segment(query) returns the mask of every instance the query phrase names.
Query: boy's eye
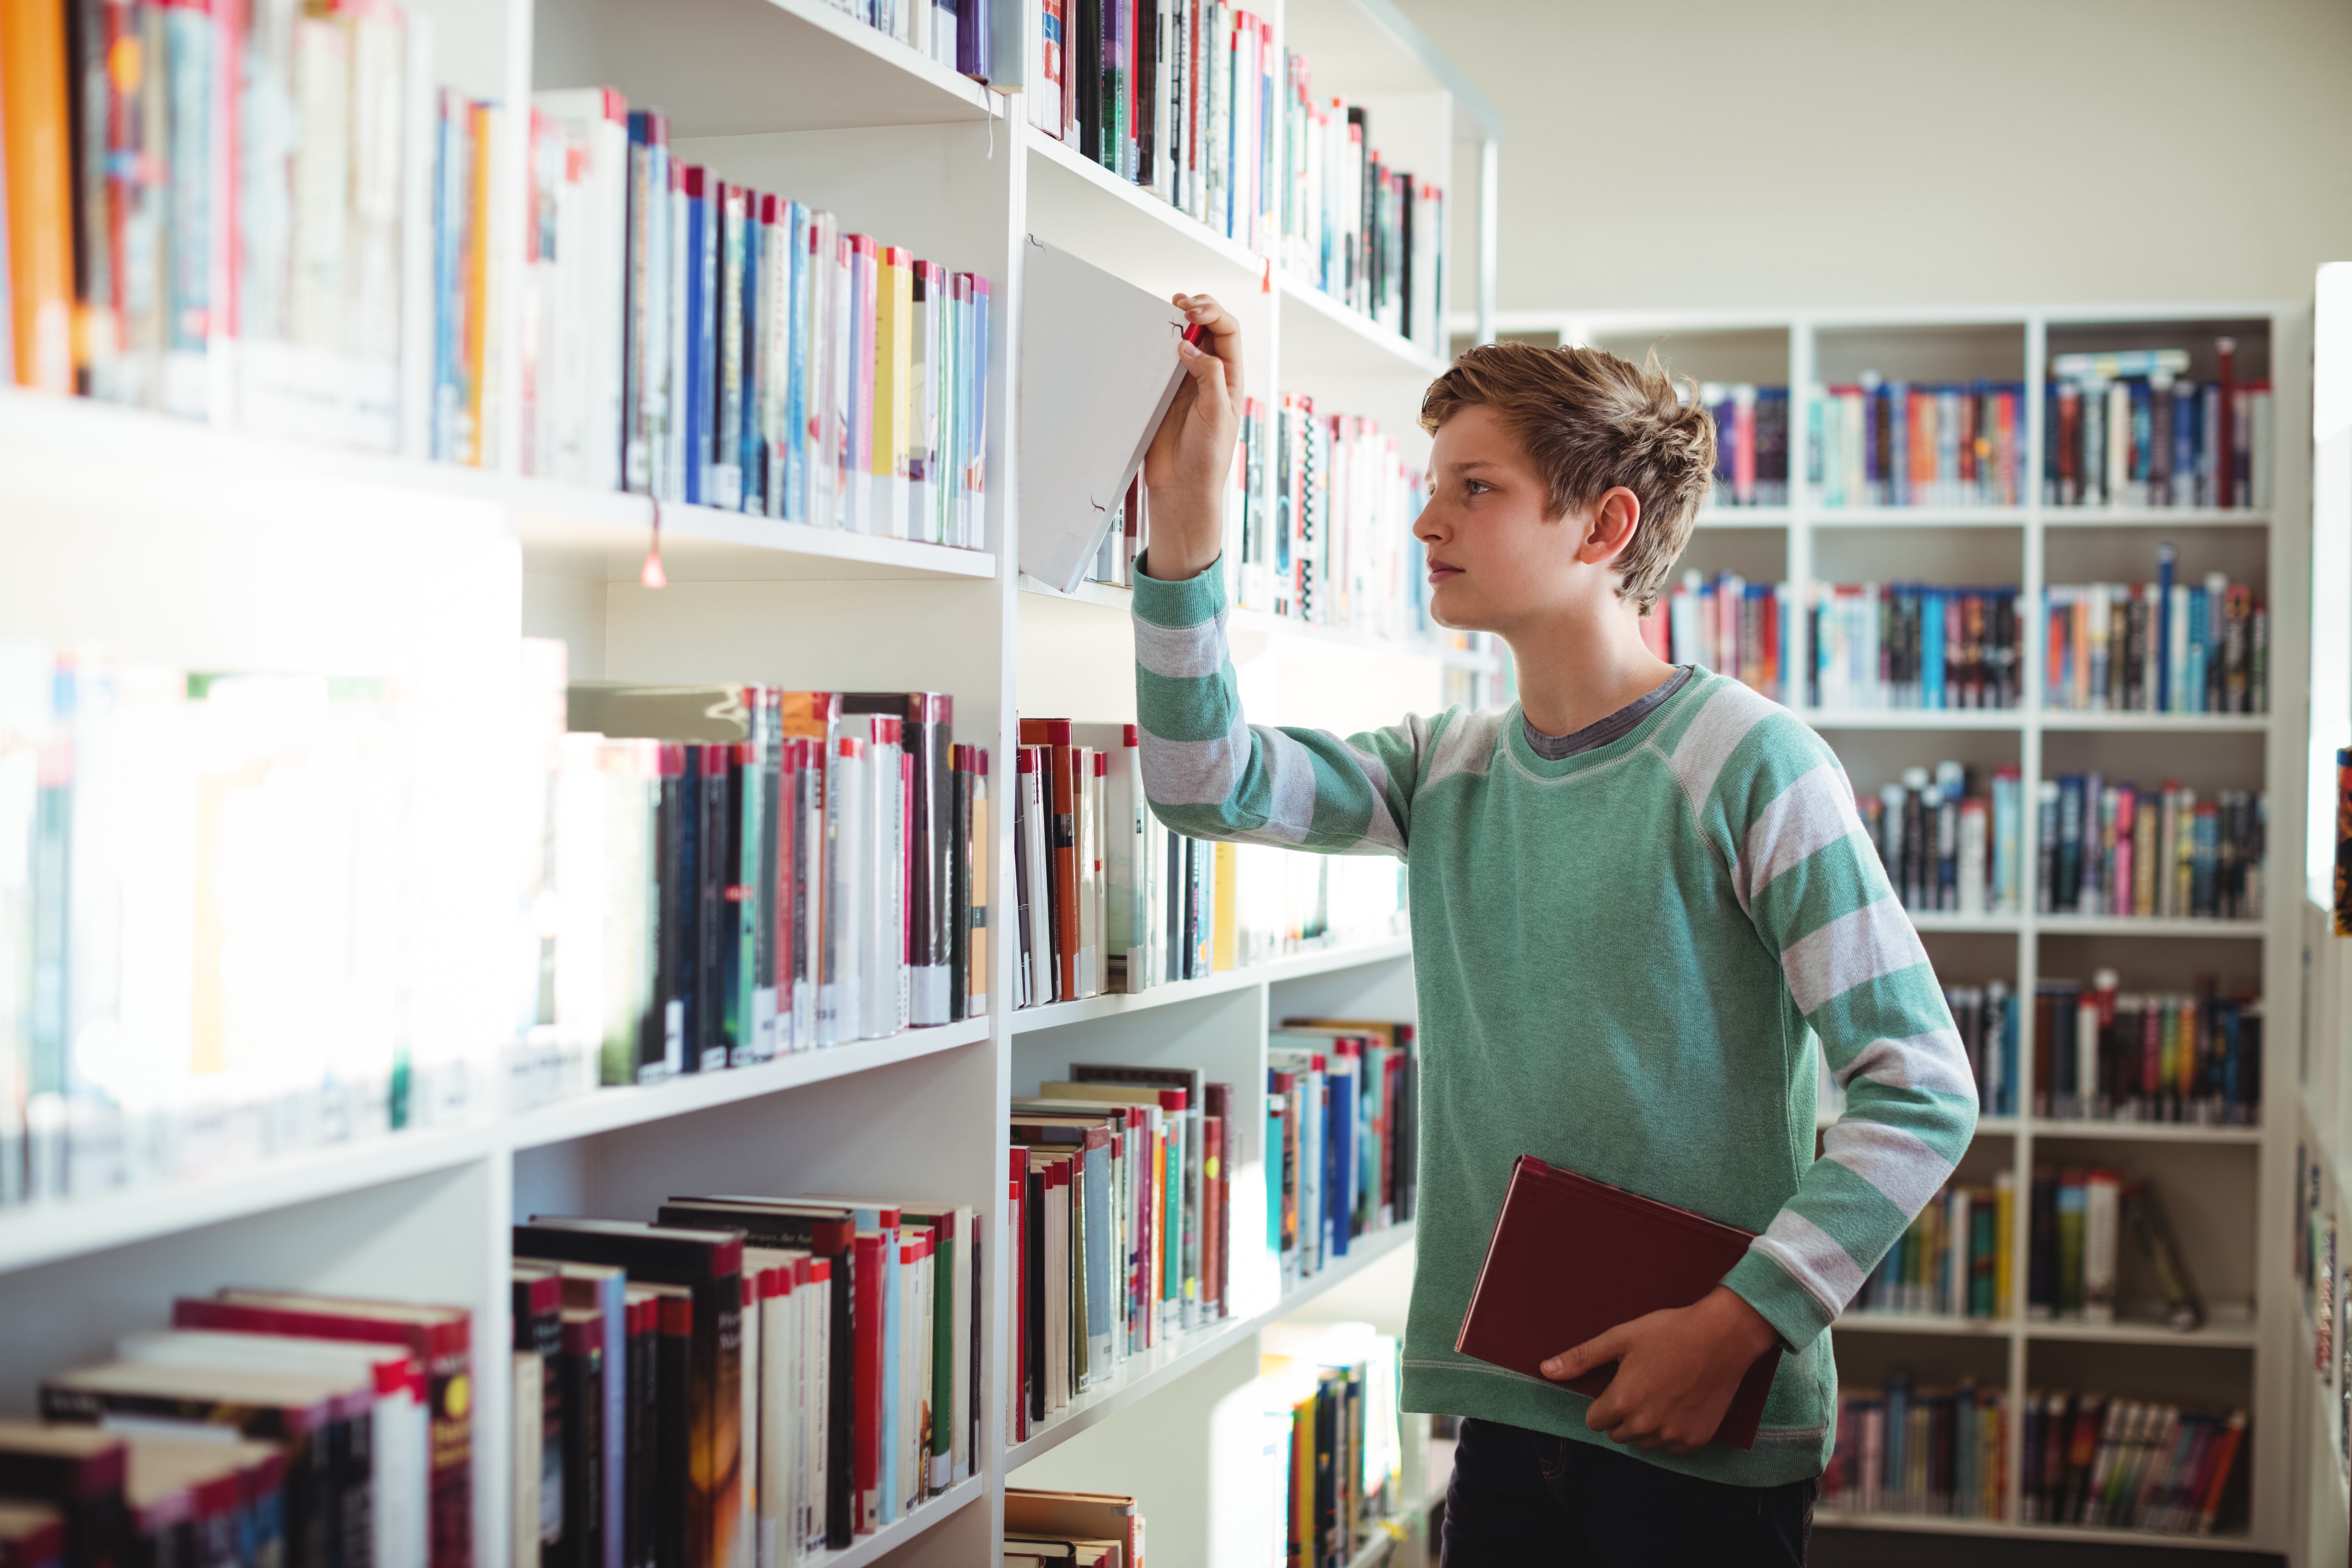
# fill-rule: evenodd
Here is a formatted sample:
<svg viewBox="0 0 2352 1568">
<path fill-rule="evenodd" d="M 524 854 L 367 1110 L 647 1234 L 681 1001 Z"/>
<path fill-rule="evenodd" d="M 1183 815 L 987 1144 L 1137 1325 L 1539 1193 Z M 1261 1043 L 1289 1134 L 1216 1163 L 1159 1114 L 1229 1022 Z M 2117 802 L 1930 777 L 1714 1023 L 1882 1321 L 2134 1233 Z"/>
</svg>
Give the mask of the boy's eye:
<svg viewBox="0 0 2352 1568">
<path fill-rule="evenodd" d="M 1473 479 L 1465 481 L 1470 494 L 1483 493 L 1493 488 L 1486 482 Z"/>
</svg>

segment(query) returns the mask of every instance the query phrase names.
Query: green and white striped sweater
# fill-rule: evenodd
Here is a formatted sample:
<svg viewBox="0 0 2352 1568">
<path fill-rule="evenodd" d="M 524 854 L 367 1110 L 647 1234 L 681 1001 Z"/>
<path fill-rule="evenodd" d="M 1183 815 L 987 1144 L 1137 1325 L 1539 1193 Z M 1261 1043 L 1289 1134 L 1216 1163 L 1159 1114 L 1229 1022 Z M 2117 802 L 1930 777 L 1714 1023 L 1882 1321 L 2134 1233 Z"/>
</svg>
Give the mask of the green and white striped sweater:
<svg viewBox="0 0 2352 1568">
<path fill-rule="evenodd" d="M 1528 747 L 1517 715 L 1461 709 L 1354 736 L 1245 724 L 1225 646 L 1223 585 L 1216 569 L 1182 583 L 1137 577 L 1133 601 L 1144 784 L 1160 819 L 1184 834 L 1327 852 L 1398 854 L 1412 866 L 1412 920 L 1423 1053 L 1417 1263 L 1404 1355 L 1404 1407 L 1494 1419 L 1594 1443 L 1581 1394 L 1454 1353 L 1454 1343 L 1513 1162 L 1523 1152 L 1760 1234 L 1725 1281 L 1773 1325 L 1793 1354 L 1784 1356 L 1754 1449 L 1642 1456 L 1672 1469 L 1740 1485 L 1773 1486 L 1821 1473 L 1833 1441 L 1836 1377 L 1826 1328 L 1954 1167 L 1976 1125 L 1974 1081 L 1933 971 L 1861 825 L 1849 780 L 1824 743 L 1786 710 L 1722 676 L 1696 677 L 1619 740 L 1554 763 Z M 1815 1035 L 1848 1098 L 1815 1159 Z"/>
</svg>

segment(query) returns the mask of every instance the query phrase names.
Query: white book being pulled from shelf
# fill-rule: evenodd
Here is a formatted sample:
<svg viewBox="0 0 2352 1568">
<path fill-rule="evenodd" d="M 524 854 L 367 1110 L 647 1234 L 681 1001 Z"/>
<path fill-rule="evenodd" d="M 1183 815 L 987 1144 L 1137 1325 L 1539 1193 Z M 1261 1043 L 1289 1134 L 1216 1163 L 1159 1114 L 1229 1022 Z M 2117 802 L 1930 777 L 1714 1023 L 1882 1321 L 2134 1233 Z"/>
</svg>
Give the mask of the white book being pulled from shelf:
<svg viewBox="0 0 2352 1568">
<path fill-rule="evenodd" d="M 1032 237 L 1024 248 L 1026 298 L 1036 303 L 1024 313 L 1020 353 L 1021 570 L 1065 593 L 1074 592 L 1095 556 L 1183 377 L 1176 346 L 1186 324 L 1181 311 L 1129 283 Z"/>
</svg>

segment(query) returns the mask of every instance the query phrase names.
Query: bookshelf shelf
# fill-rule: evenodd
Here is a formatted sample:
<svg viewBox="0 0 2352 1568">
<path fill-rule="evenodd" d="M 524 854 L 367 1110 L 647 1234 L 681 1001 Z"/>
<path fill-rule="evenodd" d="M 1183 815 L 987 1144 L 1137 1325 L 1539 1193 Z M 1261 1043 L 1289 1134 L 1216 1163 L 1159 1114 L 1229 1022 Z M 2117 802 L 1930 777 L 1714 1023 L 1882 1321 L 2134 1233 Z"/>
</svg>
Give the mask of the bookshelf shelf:
<svg viewBox="0 0 2352 1568">
<path fill-rule="evenodd" d="M 1282 373 L 1286 381 L 1297 378 L 1404 376 L 1424 383 L 1444 371 L 1444 363 L 1425 353 L 1408 340 L 1334 300 L 1320 290 L 1277 268 L 1275 274 L 1285 318 Z"/>
<path fill-rule="evenodd" d="M 2021 527 L 2027 520 L 2027 509 L 2012 507 L 1824 507 L 1814 504 L 1806 508 L 1809 521 L 1816 528 L 1884 530 Z"/>
<path fill-rule="evenodd" d="M 1790 508 L 1784 506 L 1767 506 L 1748 507 L 1710 505 L 1702 508 L 1696 518 L 1695 526 L 1703 530 L 1784 529 L 1790 525 L 1794 515 Z"/>
<path fill-rule="evenodd" d="M 2039 718 L 2040 726 L 2046 731 L 2116 732 L 2193 735 L 2209 734 L 2263 734 L 2273 727 L 2270 714 L 2182 714 L 2043 710 Z"/>
<path fill-rule="evenodd" d="M 1799 709 L 1798 715 L 1815 730 L 1909 731 L 2021 731 L 2028 721 L 2022 709 L 1934 709 L 1837 710 Z"/>
<path fill-rule="evenodd" d="M 2044 913 L 2033 917 L 2036 929 L 2043 935 L 2097 935 L 2181 938 L 2186 937 L 2261 941 L 2270 934 L 2266 921 L 2083 916 Z"/>
<path fill-rule="evenodd" d="M 1330 973 L 1342 970 L 1406 958 L 1411 952 L 1410 938 L 1400 936 L 1375 942 L 1291 955 L 1265 963 L 1238 967 L 1202 979 L 1165 984 L 1136 994 L 1113 994 L 1013 1010 L 1010 1016 L 1010 1029 L 1016 1034 L 1130 1014 L 1261 985 Z"/>
<path fill-rule="evenodd" d="M 1862 1513 L 1843 1510 L 1820 1509 L 1812 1516 L 1815 1526 L 1918 1533 L 1983 1536 L 2073 1542 L 2085 1542 L 2176 1547 L 2186 1550 L 2246 1551 L 2252 1542 L 2244 1534 L 2200 1536 L 2169 1534 L 2158 1531 L 2045 1524 L 2025 1524 L 2008 1521 L 1885 1512 Z"/>
<path fill-rule="evenodd" d="M 2012 933 L 2022 930 L 2023 921 L 2021 916 L 1996 914 L 1973 915 L 1942 911 L 1910 910 L 1909 915 L 1915 929 L 1923 933 Z"/>
<path fill-rule="evenodd" d="M 1006 1450 L 1006 1469 L 1019 1468 L 1158 1390 L 1222 1352 L 1252 1339 L 1266 1326 L 1299 1310 L 1318 1297 L 1399 1250 L 1411 1247 L 1414 1227 L 1409 1223 L 1352 1241 L 1349 1255 L 1283 1295 L 1273 1306 L 1250 1316 L 1229 1319 L 1171 1340 L 1124 1363 L 1108 1382 L 1082 1394 Z"/>
<path fill-rule="evenodd" d="M 2120 1321 L 2109 1324 L 2062 1321 L 2029 1321 L 2022 1331 L 2028 1340 L 2198 1348 L 2251 1349 L 2260 1342 L 2259 1332 L 2251 1318 L 2220 1317 L 2196 1330 L 2182 1331 L 2159 1323 Z"/>
<path fill-rule="evenodd" d="M 2067 528 L 2124 527 L 2139 528 L 2186 527 L 2265 527 L 2273 521 L 2273 510 L 2246 508 L 2218 509 L 2203 508 L 2128 508 L 2090 509 L 2051 506 L 2042 508 L 2042 520 L 2046 526 Z"/>
<path fill-rule="evenodd" d="M 651 499 L 532 480 L 512 480 L 504 485 L 528 572 L 608 584 L 639 582 L 658 509 L 661 557 L 667 577 L 675 582 L 825 580 L 894 577 L 984 581 L 994 577 L 998 566 L 993 553 L 919 542 L 856 533 L 698 506 L 654 503 Z"/>
<path fill-rule="evenodd" d="M 1947 1314 L 1912 1313 L 1878 1310 L 1849 1310 L 1833 1321 L 1832 1331 L 2001 1339 L 2013 1338 L 2013 1324 L 2007 1320 L 1966 1318 Z"/>
<path fill-rule="evenodd" d="M 2033 1137 L 2042 1139 L 2123 1141 L 2156 1142 L 2257 1145 L 2264 1141 L 2262 1127 L 2221 1126 L 2102 1120 L 2038 1118 L 2031 1121 Z"/>
<path fill-rule="evenodd" d="M 533 39 L 535 80 L 542 86 L 571 87 L 620 79 L 642 100 L 669 106 L 674 134 L 685 137 L 972 122 L 1003 116 L 997 95 L 823 0 L 688 0 L 650 12 L 622 0 L 540 0 Z"/>
<path fill-rule="evenodd" d="M 891 1523 L 838 1551 L 819 1552 L 800 1560 L 804 1568 L 861 1568 L 881 1562 L 918 1537 L 948 1521 L 971 1504 L 983 1500 L 988 1494 L 983 1477 L 974 1475 Z"/>
<path fill-rule="evenodd" d="M 984 1043 L 990 1037 L 991 1021 L 983 1016 L 932 1028 L 908 1029 L 895 1036 L 809 1051 L 751 1066 L 714 1072 L 683 1075 L 660 1084 L 600 1089 L 513 1117 L 504 1126 L 501 1142 L 510 1148 L 529 1148 L 585 1137 L 770 1095 Z"/>
<path fill-rule="evenodd" d="M 1030 232 L 1038 238 L 1078 252 L 1096 265 L 1134 279 L 1156 292 L 1184 287 L 1174 279 L 1192 279 L 1188 291 L 1211 293 L 1237 307 L 1265 289 L 1269 265 L 1265 258 L 1224 237 L 1141 188 L 1119 179 L 1063 142 L 1015 119 L 1029 157 Z"/>
</svg>

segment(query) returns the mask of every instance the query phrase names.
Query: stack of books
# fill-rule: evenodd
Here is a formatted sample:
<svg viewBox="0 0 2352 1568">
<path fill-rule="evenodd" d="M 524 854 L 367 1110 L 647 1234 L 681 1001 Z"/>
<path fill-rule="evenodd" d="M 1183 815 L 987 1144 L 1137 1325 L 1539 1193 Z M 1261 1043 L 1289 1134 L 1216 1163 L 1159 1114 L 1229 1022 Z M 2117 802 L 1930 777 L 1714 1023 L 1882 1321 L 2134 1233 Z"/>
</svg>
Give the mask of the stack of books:
<svg viewBox="0 0 2352 1568">
<path fill-rule="evenodd" d="M 1998 1172 L 1989 1185 L 1945 1185 L 1930 1199 L 1870 1275 L 1853 1306 L 1866 1311 L 1991 1320 L 2009 1317 L 2012 1279 L 2013 1180 L 2009 1172 Z"/>
<path fill-rule="evenodd" d="M 1362 1323 L 1318 1326 L 1276 1323 L 1262 1335 L 1258 1388 L 1263 1391 L 1265 1419 L 1261 1460 L 1276 1500 L 1275 1514 L 1287 1563 L 1349 1564 L 1414 1504 L 1402 1497 L 1402 1445 L 1400 1415 L 1401 1345 Z"/>
<path fill-rule="evenodd" d="M 1047 1568 L 1050 1564 L 1075 1563 L 1083 1568 L 1140 1568 L 1144 1561 L 1145 1521 L 1132 1495 L 1060 1491 L 1007 1487 L 1003 1498 L 1004 1538 L 1000 1560 L 1003 1568 Z"/>
<path fill-rule="evenodd" d="M 1017 1268 L 1010 1438 L 1016 1442 L 1082 1394 L 1105 1384 L 1123 1363 L 1172 1337 L 1230 1315 L 1233 1163 L 1240 1143 L 1234 1086 L 1206 1082 L 1199 1069 L 1076 1063 L 1066 1079 L 1041 1082 L 1038 1093 L 1012 1101 L 1011 1208 Z"/>
<path fill-rule="evenodd" d="M 1351 1240 L 1412 1222 L 1416 1211 L 1419 1063 L 1415 1032 L 1412 1024 L 1291 1017 L 1269 1035 L 1265 1141 L 1267 1246 L 1278 1260 L 1283 1289 L 1289 1289 L 1348 1256 Z"/>
<path fill-rule="evenodd" d="M 953 1022 L 987 1012 L 986 753 L 953 742 L 953 699 L 945 693 L 789 692 L 772 687 L 562 686 L 561 645 L 534 644 L 543 683 L 562 697 L 531 703 L 532 713 L 568 712 L 572 731 L 543 729 L 530 742 L 538 771 L 523 792 L 519 920 L 527 924 L 508 1079 L 510 1109 L 603 1084 L 644 1083 Z"/>
<path fill-rule="evenodd" d="M 2036 894 L 2041 912 L 2123 918 L 2261 920 L 2264 910 L 2267 795 L 2261 792 L 2222 790 L 2213 801 L 2200 803 L 2196 792 L 2168 780 L 2156 791 L 2105 780 L 2095 773 L 2042 780 L 2038 798 L 2040 870 Z"/>
<path fill-rule="evenodd" d="M 482 1110 L 480 1050 L 499 1019 L 466 974 L 465 955 L 499 939 L 500 857 L 515 850 L 495 811 L 444 812 L 432 738 L 478 718 L 473 701 L 415 683 L 280 675 L 212 675 L 17 642 L 0 643 L 0 1207 L 214 1173 L 281 1153 L 468 1117 Z"/>
<path fill-rule="evenodd" d="M 2021 797 L 2019 770 L 2011 765 L 1995 768 L 1986 794 L 1974 793 L 1969 768 L 1948 760 L 1934 768 L 1912 767 L 1873 796 L 1860 795 L 1856 806 L 1878 852 L 1890 883 L 1908 910 L 1970 915 L 2013 914 L 2022 910 Z"/>
<path fill-rule="evenodd" d="M 2176 582 L 2177 551 L 2169 542 L 2158 545 L 2156 580 L 2148 584 L 2056 585 L 2045 589 L 2048 637 L 2044 672 L 2044 705 L 2054 710 L 2192 713 L 2259 713 L 2268 711 L 2269 620 L 2267 606 L 2248 587 L 2210 572 L 2200 586 Z"/>
<path fill-rule="evenodd" d="M 1805 605 L 1811 658 L 1807 696 L 1814 707 L 1832 711 L 1892 709 L 2012 709 L 2021 705 L 2022 602 L 2015 587 L 1949 587 L 1914 584 L 1815 584 Z"/>
<path fill-rule="evenodd" d="M 2261 1121 L 2263 1008 L 2252 994 L 2223 996 L 2213 975 L 2199 976 L 2193 992 L 2121 993 L 2116 971 L 2099 970 L 2087 988 L 2070 979 L 2040 981 L 2035 997 L 2037 1053 L 2036 1114 L 2054 1118 L 2252 1126 Z"/>
<path fill-rule="evenodd" d="M 2154 1322 L 2186 1332 L 2203 1325 L 2206 1307 L 2189 1272 L 2152 1185 L 2109 1170 L 2038 1167 L 2033 1173 L 2029 1215 L 2027 1314 L 2030 1320 L 2110 1324 L 2122 1321 Z M 2126 1230 L 2158 1294 L 2145 1301 L 2118 1301 L 2118 1255 Z"/>
<path fill-rule="evenodd" d="M 51 1372 L 38 1381 L 39 1422 L 0 1419 L 0 1494 L 59 1514 L 64 1561 L 317 1564 L 366 1561 L 388 1568 L 461 1568 L 472 1559 L 474 1508 L 471 1318 L 464 1308 L 236 1288 L 173 1303 L 171 1327 L 131 1332 L 117 1342 L 111 1361 Z M 604 1521 L 575 1504 L 597 1497 L 592 1487 L 551 1521 L 553 1540 L 589 1539 Z M 533 1563 L 543 1523 L 532 1500 Z M 598 1565 L 602 1554 L 566 1560 Z"/>
<path fill-rule="evenodd" d="M 1718 507 L 1786 506 L 1790 500 L 1790 398 L 1787 385 L 1706 383 L 1698 387 L 1699 401 L 1715 419 L 1717 442 L 1714 483 L 1708 504 Z"/>
<path fill-rule="evenodd" d="M 2024 1521 L 2141 1530 L 2173 1535 L 2211 1535 L 2218 1525 L 2242 1521 L 2246 1509 L 2244 1476 L 2237 1462 L 2245 1436 L 2246 1413 L 2241 1408 L 2196 1408 L 2161 1400 L 2134 1400 L 2109 1394 L 2053 1391 L 2028 1394 L 2021 1437 L 2023 1451 L 2021 1515 Z"/>
<path fill-rule="evenodd" d="M 1840 1388 L 1835 1447 L 1821 1484 L 1822 1506 L 1855 1514 L 1904 1513 L 1988 1520 L 2005 1519 L 2004 1489 L 2010 1447 L 2015 1436 L 2004 1394 L 1963 1378 L 1955 1388 L 1936 1390 L 1914 1388 L 1909 1373 L 1898 1372 L 1881 1388 Z"/>
<path fill-rule="evenodd" d="M 2190 380 L 2191 352 L 2179 348 L 2060 353 L 2053 358 L 2044 394 L 2043 500 L 2059 506 L 2263 508 L 2272 503 L 2270 466 L 2256 456 L 2270 451 L 2274 418 L 2270 384 L 2235 380 L 2236 342 L 2225 336 L 2213 342 L 2214 377 Z"/>
<path fill-rule="evenodd" d="M 1672 663 L 1694 665 L 1730 676 L 1776 701 L 1793 700 L 1790 677 L 1796 665 L 1790 641 L 1792 626 L 1787 585 L 1747 582 L 1736 574 L 1720 573 L 1710 580 L 1693 569 L 1658 600 L 1640 622 L 1645 643 L 1659 658 Z"/>
<path fill-rule="evenodd" d="M 1811 388 L 1808 469 L 1821 505 L 1829 508 L 2017 506 L 2024 500 L 2027 428 L 2023 385 L 2018 383 L 1910 384 L 1865 374 L 1857 384 Z"/>
<path fill-rule="evenodd" d="M 631 110 L 616 89 L 589 88 L 535 96 L 520 384 L 523 472 L 868 534 L 977 548 L 984 531 L 990 283 L 844 227 L 834 215 L 736 184 L 673 158 L 663 112 Z"/>
</svg>

